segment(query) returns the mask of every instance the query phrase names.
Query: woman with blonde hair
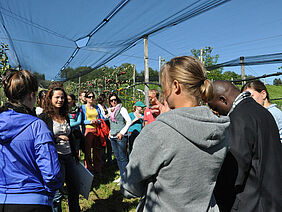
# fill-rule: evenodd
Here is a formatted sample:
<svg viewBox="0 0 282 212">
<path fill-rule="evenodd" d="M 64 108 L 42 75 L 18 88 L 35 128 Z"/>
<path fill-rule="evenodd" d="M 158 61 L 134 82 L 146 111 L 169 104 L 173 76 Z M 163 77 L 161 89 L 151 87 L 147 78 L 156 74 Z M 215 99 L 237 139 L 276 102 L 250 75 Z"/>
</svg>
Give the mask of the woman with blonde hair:
<svg viewBox="0 0 282 212">
<path fill-rule="evenodd" d="M 144 211 L 207 211 L 213 206 L 212 195 L 218 173 L 227 151 L 227 129 L 230 123 L 228 117 L 218 117 L 206 106 L 201 106 L 201 102 L 206 102 L 213 97 L 213 88 L 211 83 L 206 77 L 206 72 L 202 65 L 197 59 L 187 56 L 177 57 L 172 59 L 164 65 L 161 71 L 161 83 L 163 90 L 164 100 L 168 104 L 170 111 L 164 112 L 156 118 L 156 120 L 144 128 L 134 142 L 134 147 L 130 155 L 128 164 L 122 178 L 121 185 L 121 190 L 126 197 L 142 197 L 137 210 Z"/>
</svg>

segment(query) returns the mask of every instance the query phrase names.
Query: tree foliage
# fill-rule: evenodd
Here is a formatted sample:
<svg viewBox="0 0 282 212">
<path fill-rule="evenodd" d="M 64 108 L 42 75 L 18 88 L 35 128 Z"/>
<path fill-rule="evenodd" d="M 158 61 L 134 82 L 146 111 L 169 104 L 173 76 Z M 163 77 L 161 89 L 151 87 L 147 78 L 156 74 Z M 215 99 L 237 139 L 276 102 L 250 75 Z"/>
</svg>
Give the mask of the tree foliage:
<svg viewBox="0 0 282 212">
<path fill-rule="evenodd" d="M 198 49 L 192 49 L 191 52 L 194 57 L 200 60 L 201 60 L 201 51 L 202 53 L 202 60 L 205 67 L 211 66 L 217 64 L 217 63 L 219 56 L 218 54 L 214 55 L 212 55 L 213 48 L 209 46 L 204 47 L 206 48 Z M 217 80 L 221 80 L 223 79 L 222 72 L 223 68 L 218 68 L 220 69 L 210 70 L 212 71 L 207 71 L 207 77 L 210 79 Z"/>
<path fill-rule="evenodd" d="M 232 80 L 241 79 L 241 75 L 234 73 L 236 72 L 230 71 L 223 72 L 223 68 L 218 68 L 220 69 L 210 70 L 212 71 L 207 71 L 207 78 L 214 80 Z M 202 57 L 203 63 L 205 67 L 211 66 L 217 64 L 217 63 L 219 56 L 218 54 L 214 55 L 212 55 L 213 48 L 208 46 L 202 49 Z M 194 57 L 199 59 L 200 61 L 201 57 L 201 49 L 192 49 L 191 52 Z M 246 78 L 252 78 L 255 76 L 249 75 L 247 75 Z"/>
<path fill-rule="evenodd" d="M 275 78 L 273 81 L 273 85 L 280 86 L 282 86 L 282 82 L 280 78 Z"/>
<path fill-rule="evenodd" d="M 2 77 L 7 69 L 11 68 L 10 67 L 7 54 L 6 53 L 7 50 L 9 50 L 8 47 L 8 45 L 3 43 L 4 42 L 1 42 L 0 53 L 0 88 L 2 85 Z"/>
<path fill-rule="evenodd" d="M 154 81 L 158 82 L 159 80 L 159 71 L 157 70 L 155 70 L 150 67 L 149 68 L 149 77 L 150 81 Z M 137 79 L 137 81 L 142 82 L 144 81 L 145 72 L 146 71 L 142 70 Z"/>
<path fill-rule="evenodd" d="M 61 72 L 61 78 L 70 78 L 74 76 L 79 76 L 79 73 L 83 73 L 85 71 L 91 72 L 86 75 L 81 76 L 80 83 L 81 81 L 82 88 L 87 87 L 92 87 L 102 90 L 102 88 L 107 89 L 114 89 L 125 86 L 133 84 L 133 73 L 135 65 L 129 63 L 125 63 L 119 66 L 109 67 L 105 66 L 97 69 L 91 69 L 91 67 L 79 67 L 75 69 L 71 68 L 67 68 Z M 149 66 L 149 71 L 150 81 L 158 82 L 159 76 L 158 71 L 153 69 Z M 144 71 L 139 72 L 135 71 L 136 82 L 140 82 L 144 81 Z M 70 80 L 71 82 L 78 83 L 79 79 L 77 78 Z"/>
<path fill-rule="evenodd" d="M 10 67 L 7 54 L 6 53 L 7 50 L 9 50 L 7 45 L 2 42 L 1 41 L 0 52 L 0 106 L 2 106 L 6 100 L 6 97 L 5 99 L 4 94 L 2 86 L 2 78 L 7 69 L 11 68 Z"/>
</svg>

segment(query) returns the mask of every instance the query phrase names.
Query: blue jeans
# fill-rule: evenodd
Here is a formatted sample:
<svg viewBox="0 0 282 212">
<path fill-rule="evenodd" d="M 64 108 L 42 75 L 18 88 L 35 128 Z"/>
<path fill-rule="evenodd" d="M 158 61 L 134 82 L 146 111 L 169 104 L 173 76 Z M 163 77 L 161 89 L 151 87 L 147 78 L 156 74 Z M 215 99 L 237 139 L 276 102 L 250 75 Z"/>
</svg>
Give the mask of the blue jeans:
<svg viewBox="0 0 282 212">
<path fill-rule="evenodd" d="M 71 154 L 67 155 L 59 155 L 59 160 L 61 167 L 61 171 L 64 181 L 66 182 L 68 194 L 68 201 L 69 211 L 72 212 L 78 212 L 80 211 L 79 202 L 79 193 L 77 188 L 75 187 L 76 183 L 71 175 L 74 170 L 75 165 L 76 162 L 74 158 Z M 61 204 L 62 198 L 63 196 L 60 190 L 57 190 L 54 197 L 53 202 L 53 212 L 60 212 L 62 211 Z"/>
<path fill-rule="evenodd" d="M 116 138 L 110 138 L 111 143 L 114 154 L 117 160 L 117 162 L 120 172 L 120 177 L 124 173 L 126 165 L 128 164 L 128 160 L 126 151 L 127 149 L 127 137 L 124 136 L 121 140 L 119 140 Z"/>
</svg>

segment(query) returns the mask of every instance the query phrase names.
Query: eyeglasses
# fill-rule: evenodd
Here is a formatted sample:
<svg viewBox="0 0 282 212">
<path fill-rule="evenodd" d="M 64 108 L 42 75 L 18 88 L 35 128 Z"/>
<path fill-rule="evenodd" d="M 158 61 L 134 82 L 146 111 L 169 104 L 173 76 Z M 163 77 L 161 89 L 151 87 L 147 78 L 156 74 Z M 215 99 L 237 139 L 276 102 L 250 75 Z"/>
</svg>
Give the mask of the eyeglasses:
<svg viewBox="0 0 282 212">
<path fill-rule="evenodd" d="M 110 99 L 110 102 L 117 101 L 117 99 Z"/>
<path fill-rule="evenodd" d="M 94 96 L 87 96 L 87 98 L 94 98 Z"/>
</svg>

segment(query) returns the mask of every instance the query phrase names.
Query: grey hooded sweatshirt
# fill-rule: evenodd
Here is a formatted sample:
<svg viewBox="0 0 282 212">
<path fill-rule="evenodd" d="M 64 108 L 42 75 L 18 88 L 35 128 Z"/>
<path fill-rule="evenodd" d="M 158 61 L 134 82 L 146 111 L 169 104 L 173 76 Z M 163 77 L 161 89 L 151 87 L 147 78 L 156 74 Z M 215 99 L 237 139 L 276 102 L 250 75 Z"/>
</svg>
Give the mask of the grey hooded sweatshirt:
<svg viewBox="0 0 282 212">
<path fill-rule="evenodd" d="M 166 212 L 179 211 L 204 212 L 209 210 L 212 194 L 218 174 L 226 154 L 228 142 L 228 127 L 230 122 L 228 117 L 216 117 L 207 106 L 199 106 L 197 107 L 187 107 L 175 109 L 159 116 L 156 120 L 145 127 L 135 141 L 126 170 L 121 179 L 121 192 L 128 198 L 142 197 L 137 210 L 140 211 L 155 211 Z"/>
</svg>

